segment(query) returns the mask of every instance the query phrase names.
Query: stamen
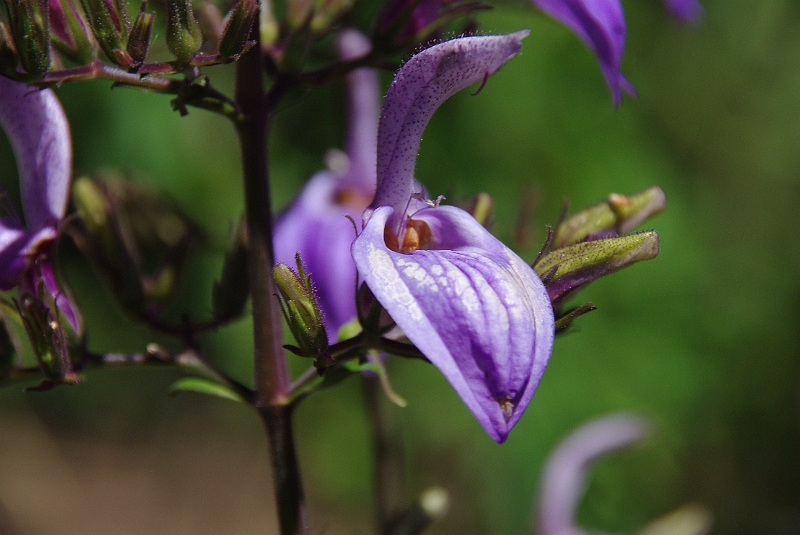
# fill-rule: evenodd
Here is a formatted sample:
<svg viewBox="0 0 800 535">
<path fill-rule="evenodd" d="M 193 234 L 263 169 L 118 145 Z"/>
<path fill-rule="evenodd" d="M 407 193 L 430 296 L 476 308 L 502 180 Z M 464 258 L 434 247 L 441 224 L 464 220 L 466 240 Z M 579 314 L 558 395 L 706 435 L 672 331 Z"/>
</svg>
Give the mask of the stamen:
<svg viewBox="0 0 800 535">
<path fill-rule="evenodd" d="M 506 396 L 498 400 L 499 405 L 502 413 L 506 421 L 510 419 L 513 413 L 514 405 L 511 400 L 510 396 Z"/>
<path fill-rule="evenodd" d="M 410 219 L 408 222 L 402 246 L 400 253 L 407 254 L 419 249 L 425 249 L 430 243 L 432 239 L 432 234 L 429 225 L 421 220 Z"/>
<path fill-rule="evenodd" d="M 387 247 L 392 250 L 404 254 L 408 254 L 419 249 L 426 249 L 430 244 L 432 240 L 432 233 L 428 224 L 421 220 L 410 219 L 407 224 L 405 233 L 403 237 L 403 242 L 401 247 L 398 238 L 392 230 L 387 226 L 384 230 L 384 241 Z"/>
<path fill-rule="evenodd" d="M 393 231 L 387 226 L 385 226 L 384 231 L 384 240 L 387 247 L 391 250 L 396 252 L 400 252 L 399 242 L 397 237 Z"/>
</svg>

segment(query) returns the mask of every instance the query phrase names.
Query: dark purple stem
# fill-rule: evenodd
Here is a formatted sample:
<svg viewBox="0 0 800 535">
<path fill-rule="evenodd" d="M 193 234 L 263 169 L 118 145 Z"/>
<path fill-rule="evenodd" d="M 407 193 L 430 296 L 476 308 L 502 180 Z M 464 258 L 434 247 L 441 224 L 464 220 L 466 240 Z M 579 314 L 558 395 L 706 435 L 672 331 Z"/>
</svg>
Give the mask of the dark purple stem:
<svg viewBox="0 0 800 535">
<path fill-rule="evenodd" d="M 264 60 L 258 42 L 236 64 L 236 102 L 242 114 L 237 126 L 241 149 L 245 195 L 245 205 L 248 236 L 248 258 L 249 280 L 253 314 L 255 405 L 267 430 L 272 462 L 272 470 L 278 508 L 280 531 L 281 535 L 304 535 L 308 533 L 303 494 L 293 437 L 291 421 L 292 414 L 287 395 L 290 387 L 290 379 L 283 351 L 281 319 L 273 296 L 276 292 L 270 275 L 274 261 L 272 243 L 272 219 L 266 143 L 271 107 L 264 90 L 263 73 Z M 253 37 L 259 37 L 256 30 Z"/>
</svg>

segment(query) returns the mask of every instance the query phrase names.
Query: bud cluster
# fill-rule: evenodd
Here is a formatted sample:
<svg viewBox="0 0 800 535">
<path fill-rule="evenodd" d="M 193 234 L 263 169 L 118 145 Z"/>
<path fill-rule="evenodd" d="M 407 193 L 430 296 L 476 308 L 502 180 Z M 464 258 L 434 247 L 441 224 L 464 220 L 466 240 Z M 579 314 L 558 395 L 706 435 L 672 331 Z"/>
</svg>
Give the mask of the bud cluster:
<svg viewBox="0 0 800 535">
<path fill-rule="evenodd" d="M 73 199 L 79 218 L 69 229 L 70 234 L 81 250 L 90 257 L 106 277 L 121 304 L 136 317 L 157 318 L 175 292 L 192 244 L 197 236 L 197 226 L 168 200 L 138 188 L 121 179 L 99 180 L 81 177 L 73 183 Z"/>
<path fill-rule="evenodd" d="M 0 73 L 9 77 L 30 82 L 44 81 L 48 72 L 89 65 L 97 61 L 100 50 L 108 62 L 130 73 L 156 72 L 163 75 L 178 71 L 199 61 L 204 65 L 234 61 L 252 45 L 251 33 L 258 16 L 258 0 L 240 0 L 232 7 L 225 26 L 204 25 L 211 29 L 204 34 L 193 9 L 192 0 L 166 0 L 165 5 L 165 45 L 174 58 L 173 62 L 145 67 L 153 36 L 160 32 L 154 30 L 157 14 L 148 10 L 148 0 L 142 0 L 135 18 L 129 15 L 125 0 L 2 0 L 5 10 L 0 10 Z"/>
<path fill-rule="evenodd" d="M 571 216 L 562 218 L 549 237 L 548 241 L 533 264 L 534 269 L 544 282 L 551 301 L 556 312 L 557 330 L 564 330 L 577 317 L 595 308 L 589 303 L 573 309 L 564 310 L 564 302 L 591 281 L 640 261 L 654 258 L 659 253 L 659 237 L 656 231 L 644 231 L 628 235 L 624 233 L 666 209 L 665 193 L 656 186 L 631 196 L 611 194 L 606 201 L 582 210 Z"/>
</svg>

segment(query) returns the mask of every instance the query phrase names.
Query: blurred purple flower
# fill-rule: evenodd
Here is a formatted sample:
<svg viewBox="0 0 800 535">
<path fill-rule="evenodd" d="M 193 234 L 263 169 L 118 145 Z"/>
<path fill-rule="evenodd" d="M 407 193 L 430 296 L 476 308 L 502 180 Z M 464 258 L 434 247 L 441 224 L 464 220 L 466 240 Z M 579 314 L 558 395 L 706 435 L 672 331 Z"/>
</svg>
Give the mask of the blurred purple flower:
<svg viewBox="0 0 800 535">
<path fill-rule="evenodd" d="M 639 441 L 649 433 L 649 426 L 643 418 L 630 414 L 621 413 L 594 420 L 580 427 L 562 440 L 546 461 L 540 486 L 539 511 L 539 535 L 585 535 L 589 533 L 577 527 L 574 522 L 578 506 L 586 488 L 589 468 L 598 457 L 608 454 Z"/>
<path fill-rule="evenodd" d="M 51 249 L 58 232 L 58 226 L 65 213 L 71 177 L 72 151 L 69 127 L 65 114 L 55 94 L 50 89 L 42 90 L 0 76 L 0 124 L 10 140 L 18 165 L 24 222 L 13 212 L 0 220 L 0 289 L 6 290 L 19 285 L 22 291 L 38 294 L 38 280 L 42 281 L 46 290 L 51 293 L 73 327 L 77 329 L 78 319 L 69 301 L 59 288 L 51 262 Z"/>
<path fill-rule="evenodd" d="M 414 178 L 414 167 L 423 131 L 438 106 L 456 92 L 490 76 L 519 51 L 527 30 L 504 36 L 468 37 L 444 42 L 415 55 L 400 70 L 389 89 L 382 108 L 378 136 L 377 190 L 375 199 L 364 215 L 364 230 L 354 242 L 352 251 L 360 276 L 411 342 L 440 370 L 490 436 L 502 443 L 529 403 L 542 376 L 552 349 L 554 330 L 553 311 L 544 286 L 531 267 L 489 233 L 466 211 L 424 200 L 424 191 Z"/>
<path fill-rule="evenodd" d="M 623 92 L 635 96 L 635 89 L 621 73 L 621 65 L 626 36 L 626 27 L 621 0 L 530 0 L 534 5 L 572 30 L 597 56 L 602 73 L 611 92 L 614 105 L 620 105 Z M 664 0 L 667 8 L 674 17 L 682 22 L 697 22 L 703 11 L 697 0 Z"/>
<path fill-rule="evenodd" d="M 683 23 L 695 23 L 701 18 L 704 12 L 703 8 L 697 0 L 663 0 L 667 9 L 674 18 Z"/>
<path fill-rule="evenodd" d="M 398 42 L 404 42 L 411 39 L 424 29 L 437 20 L 443 9 L 444 0 L 390 0 L 378 24 L 380 30 L 385 32 L 398 22 L 401 17 L 409 18 L 398 32 L 395 38 Z"/>
<path fill-rule="evenodd" d="M 357 220 L 374 195 L 379 89 L 376 73 L 367 67 L 352 71 L 348 76 L 348 125 L 345 169 L 328 170 L 317 173 L 309 181 L 293 204 L 277 221 L 274 234 L 275 257 L 277 262 L 293 265 L 298 251 L 314 283 L 319 305 L 324 316 L 328 338 L 336 341 L 338 328 L 356 317 L 355 297 L 356 283 L 356 269 L 349 249 L 356 234 L 353 224 L 346 216 Z M 370 44 L 366 37 L 354 30 L 345 30 L 339 38 L 340 57 L 344 60 L 354 60 L 370 53 Z"/>
</svg>

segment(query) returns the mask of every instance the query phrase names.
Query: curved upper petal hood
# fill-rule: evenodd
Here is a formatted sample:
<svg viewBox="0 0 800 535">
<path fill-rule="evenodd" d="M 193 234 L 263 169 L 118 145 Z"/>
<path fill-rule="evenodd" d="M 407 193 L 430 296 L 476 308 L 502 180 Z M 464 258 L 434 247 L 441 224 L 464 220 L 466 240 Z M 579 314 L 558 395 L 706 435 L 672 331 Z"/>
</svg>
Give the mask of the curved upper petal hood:
<svg viewBox="0 0 800 535">
<path fill-rule="evenodd" d="M 34 231 L 47 227 L 56 227 L 65 213 L 72 169 L 72 151 L 69 127 L 65 114 L 55 94 L 49 89 L 42 90 L 0 76 L 0 122 L 10 141 L 16 157 L 19 170 L 22 202 L 27 228 Z"/>
<path fill-rule="evenodd" d="M 443 206 L 423 209 L 414 215 L 415 221 L 424 221 L 431 230 L 433 238 L 428 249 L 402 254 L 389 249 L 384 242 L 384 228 L 393 211 L 389 206 L 376 209 L 364 230 L 353 244 L 353 255 L 359 272 L 376 297 L 411 341 L 444 375 L 490 436 L 502 443 L 529 403 L 546 367 L 553 346 L 554 328 L 553 310 L 542 282 L 528 265 L 481 226 L 471 215 L 455 207 Z"/>
<path fill-rule="evenodd" d="M 453 94 L 492 75 L 521 49 L 521 40 L 530 33 L 525 30 L 507 35 L 458 38 L 436 45 L 421 52 L 410 59 L 401 69 L 390 86 L 382 107 L 378 131 L 377 162 L 377 192 L 371 207 L 388 206 L 395 208 L 394 218 L 402 218 L 410 198 L 415 192 L 414 169 L 423 131 L 436 109 Z M 389 225 L 395 228 L 399 220 L 392 220 Z M 369 210 L 365 215 L 365 221 L 369 216 Z"/>
</svg>

